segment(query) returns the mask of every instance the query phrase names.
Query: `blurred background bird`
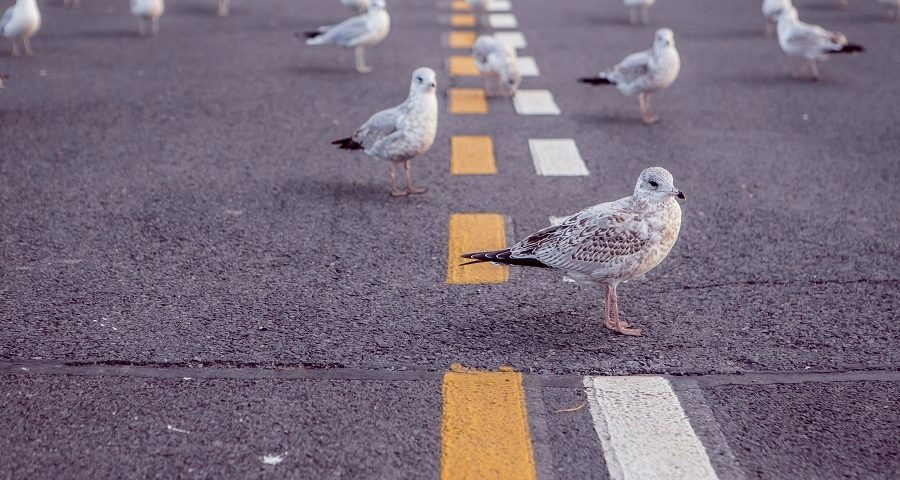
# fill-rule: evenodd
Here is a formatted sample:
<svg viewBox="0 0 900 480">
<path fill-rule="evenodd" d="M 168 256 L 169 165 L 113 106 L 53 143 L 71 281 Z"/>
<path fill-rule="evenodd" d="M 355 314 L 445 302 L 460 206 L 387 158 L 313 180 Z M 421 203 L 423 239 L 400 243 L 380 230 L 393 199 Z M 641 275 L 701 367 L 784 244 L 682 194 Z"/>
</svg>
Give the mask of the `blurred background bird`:
<svg viewBox="0 0 900 480">
<path fill-rule="evenodd" d="M 4 37 L 9 38 L 12 42 L 12 56 L 19 56 L 17 42 L 21 41 L 26 54 L 30 56 L 34 54 L 30 44 L 30 38 L 39 30 L 41 23 L 41 15 L 36 0 L 17 0 L 15 4 L 7 9 L 0 18 L 0 34 Z"/>
<path fill-rule="evenodd" d="M 359 73 L 369 73 L 372 69 L 366 64 L 365 53 L 365 47 L 378 44 L 389 34 L 391 21 L 384 0 L 372 0 L 366 13 L 352 17 L 334 26 L 323 26 L 316 30 L 303 33 L 307 37 L 306 45 L 312 46 L 332 44 L 355 49 L 356 69 Z"/>
</svg>

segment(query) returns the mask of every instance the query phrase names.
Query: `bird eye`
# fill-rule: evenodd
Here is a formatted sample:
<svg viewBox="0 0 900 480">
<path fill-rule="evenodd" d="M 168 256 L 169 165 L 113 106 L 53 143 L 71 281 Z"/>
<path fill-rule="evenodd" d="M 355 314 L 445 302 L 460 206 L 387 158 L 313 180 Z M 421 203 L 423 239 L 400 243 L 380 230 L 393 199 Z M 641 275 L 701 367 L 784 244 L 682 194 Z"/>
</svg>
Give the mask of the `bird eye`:
<svg viewBox="0 0 900 480">
<path fill-rule="evenodd" d="M 417 77 L 417 79 L 416 77 L 417 81 L 421 83 L 423 81 L 422 77 Z"/>
<path fill-rule="evenodd" d="M 656 181 L 652 181 L 652 180 L 648 182 L 651 187 L 656 188 L 658 187 L 658 183 Z"/>
</svg>

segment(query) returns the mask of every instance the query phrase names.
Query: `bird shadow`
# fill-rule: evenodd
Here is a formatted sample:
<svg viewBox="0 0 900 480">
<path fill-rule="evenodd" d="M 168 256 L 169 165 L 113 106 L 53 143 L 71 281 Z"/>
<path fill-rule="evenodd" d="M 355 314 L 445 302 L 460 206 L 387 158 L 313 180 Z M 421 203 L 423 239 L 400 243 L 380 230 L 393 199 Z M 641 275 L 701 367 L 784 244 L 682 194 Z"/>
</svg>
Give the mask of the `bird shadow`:
<svg viewBox="0 0 900 480">
<path fill-rule="evenodd" d="M 799 86 L 808 85 L 814 86 L 819 85 L 827 85 L 830 83 L 825 77 L 816 81 L 812 80 L 810 76 L 797 77 L 791 72 L 752 73 L 745 73 L 729 77 L 730 80 L 747 85 L 753 86 L 770 85 L 795 85 Z"/>
<path fill-rule="evenodd" d="M 726 40 L 733 39 L 737 40 L 754 39 L 766 40 L 767 38 L 764 34 L 764 29 L 761 27 L 757 29 L 748 29 L 750 28 L 699 33 L 687 34 L 682 35 L 682 37 L 694 40 Z M 773 37 L 767 37 L 771 40 Z"/>
<path fill-rule="evenodd" d="M 625 113 L 605 112 L 606 113 L 588 114 L 572 114 L 571 117 L 578 123 L 588 125 L 598 125 L 596 126 L 611 125 L 644 126 L 638 114 L 630 115 Z"/>
<path fill-rule="evenodd" d="M 382 202 L 396 198 L 390 195 L 390 189 L 386 178 L 384 183 L 366 183 L 348 180 L 337 177 L 329 177 L 327 178 L 296 178 L 287 180 L 282 183 L 280 190 L 285 194 L 300 197 L 327 199 L 338 198 L 363 203 Z"/>
<path fill-rule="evenodd" d="M 359 75 L 352 66 L 348 67 L 335 64 L 333 65 L 293 65 L 289 67 L 289 71 L 294 74 L 307 75 Z"/>
<path fill-rule="evenodd" d="M 192 4 L 181 4 L 172 9 L 173 13 L 189 15 L 200 15 L 212 17 L 218 17 L 213 1 L 208 5 Z M 209 8 L 211 4 L 213 8 Z M 228 13 L 234 13 L 232 11 Z"/>
<path fill-rule="evenodd" d="M 640 27 L 645 27 L 644 25 L 632 25 L 627 18 L 627 11 L 624 16 L 611 16 L 587 15 L 585 18 L 586 23 L 596 26 L 605 26 Z M 649 27 L 653 25 L 647 25 Z"/>
<path fill-rule="evenodd" d="M 77 36 L 86 39 L 131 39 L 140 40 L 144 38 L 139 35 L 137 29 L 131 30 L 104 30 L 83 32 Z"/>
</svg>

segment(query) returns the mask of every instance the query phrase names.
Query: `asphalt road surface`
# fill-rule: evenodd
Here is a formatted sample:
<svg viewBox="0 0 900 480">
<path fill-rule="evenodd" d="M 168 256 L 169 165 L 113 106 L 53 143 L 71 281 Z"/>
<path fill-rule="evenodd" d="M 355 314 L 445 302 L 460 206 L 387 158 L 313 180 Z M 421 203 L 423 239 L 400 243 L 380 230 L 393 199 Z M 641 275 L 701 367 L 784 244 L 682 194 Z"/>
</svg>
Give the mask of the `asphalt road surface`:
<svg viewBox="0 0 900 480">
<path fill-rule="evenodd" d="M 0 478 L 465 478 L 447 469 L 447 373 L 453 364 L 492 372 L 505 365 L 521 374 L 530 455 L 538 478 L 620 478 L 599 432 L 583 376 L 656 374 L 667 378 L 719 478 L 900 478 L 900 311 L 900 134 L 900 25 L 885 18 L 878 2 L 854 0 L 846 11 L 829 0 L 798 0 L 802 19 L 843 32 L 867 51 L 819 65 L 824 79 L 815 83 L 791 76 L 800 66 L 763 35 L 758 2 L 711 0 L 660 1 L 646 27 L 628 26 L 626 11 L 617 0 L 513 0 L 511 10 L 541 75 L 524 79 L 522 89 L 549 89 L 561 115 L 519 116 L 508 99 L 490 98 L 486 115 L 451 115 L 447 108 L 447 88 L 482 86 L 480 79 L 449 76 L 447 58 L 468 53 L 448 47 L 452 4 L 436 0 L 389 0 L 392 34 L 369 52 L 370 75 L 356 74 L 350 50 L 304 47 L 293 32 L 339 21 L 351 13 L 333 0 L 235 0 L 230 18 L 218 18 L 213 0 L 170 0 L 157 38 L 141 38 L 124 0 L 84 0 L 76 10 L 42 0 L 43 27 L 33 39 L 34 58 L 14 58 L 0 42 L 0 72 L 11 75 L 0 95 L 0 456 Z M 513 268 L 508 282 L 485 285 L 447 284 L 448 217 L 455 212 L 493 212 L 505 217 L 510 242 L 547 225 L 549 218 L 629 195 L 640 170 L 664 165 L 687 196 L 681 235 L 669 257 L 645 279 L 619 288 L 622 316 L 645 332 L 636 339 L 602 329 L 602 290 L 568 283 L 550 272 Z M 441 123 L 433 149 L 413 163 L 414 178 L 430 191 L 410 198 L 390 198 L 387 166 L 328 144 L 353 132 L 369 115 L 405 99 L 410 72 L 423 65 L 438 72 Z M 660 124 L 641 124 L 636 99 L 574 82 L 650 45 L 655 27 L 672 27 L 684 66 L 673 87 L 653 97 Z M 534 138 L 573 138 L 591 175 L 558 177 L 536 175 L 527 141 Z M 454 177 L 448 169 L 453 135 L 490 135 L 498 174 Z M 678 477 L 662 465 L 659 478 Z"/>
</svg>

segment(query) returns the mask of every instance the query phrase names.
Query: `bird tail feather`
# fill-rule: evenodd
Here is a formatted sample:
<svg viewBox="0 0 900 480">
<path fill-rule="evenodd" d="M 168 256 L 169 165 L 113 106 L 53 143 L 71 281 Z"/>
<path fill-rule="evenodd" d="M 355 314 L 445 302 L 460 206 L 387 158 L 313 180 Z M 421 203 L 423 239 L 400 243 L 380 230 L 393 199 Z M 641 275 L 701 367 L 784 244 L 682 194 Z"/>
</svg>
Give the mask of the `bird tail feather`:
<svg viewBox="0 0 900 480">
<path fill-rule="evenodd" d="M 865 50 L 862 45 L 854 44 L 846 44 L 842 45 L 841 49 L 829 52 L 829 53 L 836 54 L 843 53 L 850 54 L 864 52 Z"/>
<path fill-rule="evenodd" d="M 334 145 L 339 145 L 339 149 L 357 150 L 364 149 L 363 145 L 354 140 L 351 136 L 346 138 L 340 139 L 330 142 Z"/>
<path fill-rule="evenodd" d="M 474 260 L 460 265 L 463 266 L 472 264 L 489 262 L 501 264 L 549 268 L 549 266 L 533 258 L 513 258 L 510 249 L 504 249 L 495 251 L 468 253 L 461 256 L 465 258 Z"/>
<path fill-rule="evenodd" d="M 615 83 L 608 79 L 603 77 L 585 77 L 577 79 L 579 82 L 591 85 L 614 85 Z"/>
</svg>

